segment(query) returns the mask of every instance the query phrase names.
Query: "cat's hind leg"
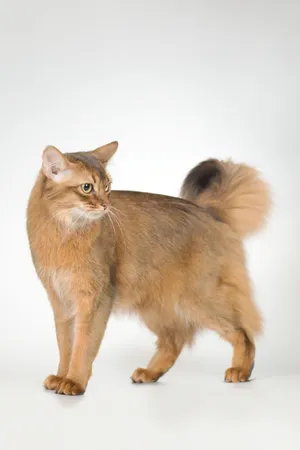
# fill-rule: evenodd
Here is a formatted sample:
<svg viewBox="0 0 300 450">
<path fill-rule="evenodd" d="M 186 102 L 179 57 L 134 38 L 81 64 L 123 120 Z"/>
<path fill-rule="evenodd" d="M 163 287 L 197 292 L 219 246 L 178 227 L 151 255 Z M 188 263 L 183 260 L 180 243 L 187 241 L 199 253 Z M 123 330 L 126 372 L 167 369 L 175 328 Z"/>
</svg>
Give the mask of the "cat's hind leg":
<svg viewBox="0 0 300 450">
<path fill-rule="evenodd" d="M 156 382 L 161 377 L 173 366 L 182 350 L 185 343 L 185 339 L 175 332 L 167 329 L 158 332 L 157 350 L 146 368 L 139 368 L 135 370 L 131 378 L 134 383 L 147 383 Z"/>
<path fill-rule="evenodd" d="M 253 339 L 250 339 L 244 330 L 240 329 L 225 335 L 223 334 L 224 339 L 225 339 L 231 343 L 233 347 L 233 352 L 232 367 L 226 370 L 225 375 L 225 382 L 244 382 L 249 380 L 254 366 L 255 347 Z"/>
</svg>

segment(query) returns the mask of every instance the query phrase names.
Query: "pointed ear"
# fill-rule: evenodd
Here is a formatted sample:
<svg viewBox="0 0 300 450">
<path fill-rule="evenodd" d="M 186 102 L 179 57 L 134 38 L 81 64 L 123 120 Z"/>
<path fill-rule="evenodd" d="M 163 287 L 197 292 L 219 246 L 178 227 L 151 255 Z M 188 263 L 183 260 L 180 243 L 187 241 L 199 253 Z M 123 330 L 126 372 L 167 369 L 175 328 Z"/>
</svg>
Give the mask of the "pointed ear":
<svg viewBox="0 0 300 450">
<path fill-rule="evenodd" d="M 42 166 L 42 170 L 46 177 L 58 183 L 64 181 L 69 177 L 71 172 L 70 165 L 68 161 L 62 153 L 56 148 L 52 146 L 47 146 L 43 152 L 42 161 L 43 161 Z"/>
<path fill-rule="evenodd" d="M 115 141 L 108 144 L 98 148 L 93 151 L 89 152 L 91 154 L 95 157 L 105 166 L 117 150 L 118 146 L 118 142 Z"/>
</svg>

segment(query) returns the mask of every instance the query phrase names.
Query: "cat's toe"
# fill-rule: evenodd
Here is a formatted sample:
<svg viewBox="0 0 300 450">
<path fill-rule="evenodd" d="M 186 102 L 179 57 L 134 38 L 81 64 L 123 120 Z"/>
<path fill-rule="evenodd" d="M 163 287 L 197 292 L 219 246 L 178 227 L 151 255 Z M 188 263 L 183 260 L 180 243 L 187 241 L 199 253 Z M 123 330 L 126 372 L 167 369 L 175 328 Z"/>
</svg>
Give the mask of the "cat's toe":
<svg viewBox="0 0 300 450">
<path fill-rule="evenodd" d="M 151 383 L 155 382 L 159 379 L 162 374 L 161 372 L 152 371 L 147 369 L 137 368 L 134 372 L 131 378 L 134 384 L 135 383 Z"/>
<path fill-rule="evenodd" d="M 249 380 L 251 374 L 246 372 L 239 368 L 236 368 L 232 367 L 234 368 L 229 368 L 225 373 L 225 382 L 230 383 L 232 383 L 245 382 Z"/>
<path fill-rule="evenodd" d="M 74 396 L 81 395 L 85 392 L 85 388 L 80 384 L 69 379 L 66 378 L 61 381 L 61 383 L 57 386 L 56 391 L 57 394 L 66 395 L 70 395 Z"/>
<path fill-rule="evenodd" d="M 45 379 L 44 384 L 44 388 L 48 390 L 56 390 L 58 386 L 62 381 L 62 378 L 55 375 L 50 375 Z"/>
</svg>

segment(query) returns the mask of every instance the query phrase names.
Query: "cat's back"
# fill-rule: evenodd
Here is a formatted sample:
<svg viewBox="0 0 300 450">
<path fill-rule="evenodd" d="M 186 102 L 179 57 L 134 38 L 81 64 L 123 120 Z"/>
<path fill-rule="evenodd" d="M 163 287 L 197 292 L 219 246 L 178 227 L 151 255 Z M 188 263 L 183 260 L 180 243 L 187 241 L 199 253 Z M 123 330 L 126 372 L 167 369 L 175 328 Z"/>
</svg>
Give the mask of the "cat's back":
<svg viewBox="0 0 300 450">
<path fill-rule="evenodd" d="M 133 218 L 139 222 L 145 220 L 149 224 L 153 221 L 158 227 L 171 226 L 179 229 L 183 224 L 187 225 L 190 223 L 192 229 L 197 223 L 198 230 L 201 225 L 205 228 L 210 228 L 219 229 L 223 231 L 230 228 L 219 219 L 212 209 L 202 207 L 193 203 L 178 197 L 135 191 L 112 191 L 111 196 L 112 211 L 119 212 L 123 220 L 132 220 Z"/>
<path fill-rule="evenodd" d="M 226 239 L 239 240 L 235 233 L 210 210 L 180 198 L 156 194 L 132 191 L 112 191 L 111 195 L 112 213 L 115 217 L 117 228 L 121 229 L 130 242 L 140 243 L 144 248 L 150 244 L 153 249 L 159 247 L 172 250 L 177 251 L 185 247 L 188 243 L 201 249 L 205 246 L 209 246 L 212 251 L 215 247 L 216 251 L 226 246 Z"/>
</svg>

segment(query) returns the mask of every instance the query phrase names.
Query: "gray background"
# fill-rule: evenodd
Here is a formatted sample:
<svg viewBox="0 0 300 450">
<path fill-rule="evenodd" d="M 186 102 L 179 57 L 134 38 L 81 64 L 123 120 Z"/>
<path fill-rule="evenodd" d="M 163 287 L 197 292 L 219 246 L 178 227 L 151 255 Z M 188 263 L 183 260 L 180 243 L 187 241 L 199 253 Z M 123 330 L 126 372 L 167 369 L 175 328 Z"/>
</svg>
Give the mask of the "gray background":
<svg viewBox="0 0 300 450">
<path fill-rule="evenodd" d="M 0 226 L 1 248 L 0 380 L 4 386 L 0 408 L 0 440 L 1 448 L 77 449 L 82 447 L 112 449 L 165 447 L 169 449 L 187 447 L 224 448 L 257 448 L 267 439 L 276 448 L 297 448 L 300 385 L 299 272 L 299 150 L 300 6 L 298 1 L 131 1 L 2 1 L 0 13 L 0 88 L 2 205 Z M 226 386 L 221 383 L 224 371 L 230 364 L 231 348 L 210 332 L 199 338 L 193 350 L 184 352 L 176 365 L 158 386 L 132 387 L 129 378 L 134 368 L 145 365 L 153 350 L 153 336 L 134 319 L 119 318 L 111 320 L 85 398 L 69 399 L 43 393 L 41 386 L 44 377 L 55 370 L 57 358 L 52 313 L 32 267 L 25 230 L 25 210 L 29 193 L 40 165 L 42 149 L 50 143 L 65 151 L 91 149 L 116 139 L 121 144 L 110 168 L 114 188 L 139 190 L 176 195 L 187 170 L 206 157 L 232 158 L 258 167 L 273 187 L 274 212 L 266 229 L 246 243 L 249 265 L 258 304 L 265 318 L 265 336 L 258 341 L 255 381 L 244 386 Z"/>
</svg>

